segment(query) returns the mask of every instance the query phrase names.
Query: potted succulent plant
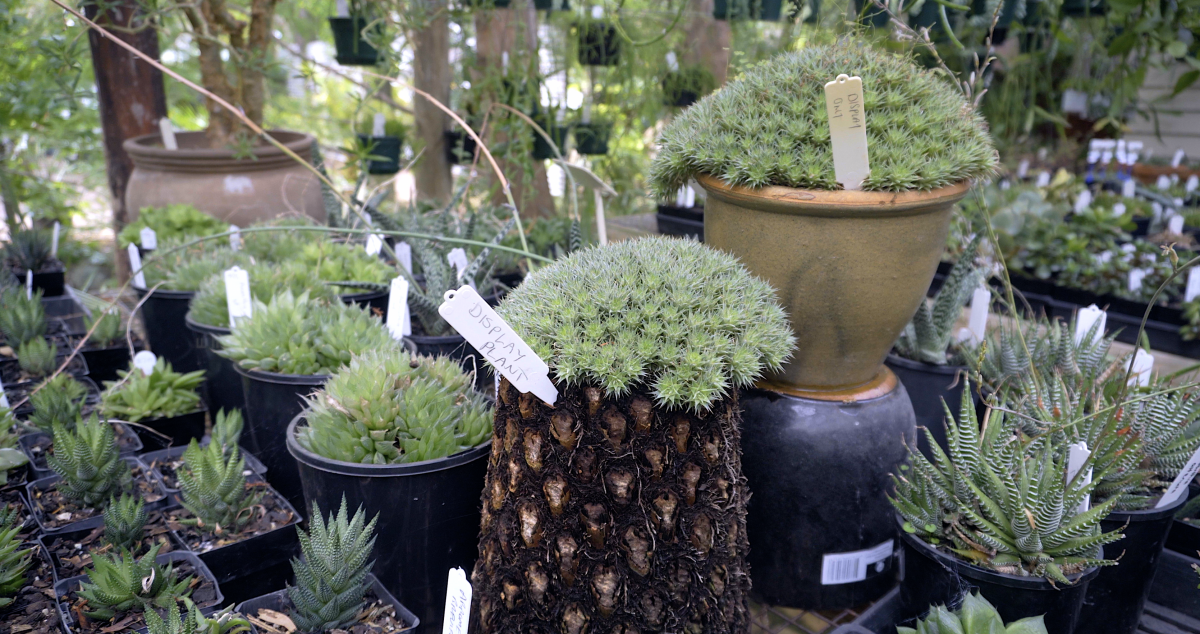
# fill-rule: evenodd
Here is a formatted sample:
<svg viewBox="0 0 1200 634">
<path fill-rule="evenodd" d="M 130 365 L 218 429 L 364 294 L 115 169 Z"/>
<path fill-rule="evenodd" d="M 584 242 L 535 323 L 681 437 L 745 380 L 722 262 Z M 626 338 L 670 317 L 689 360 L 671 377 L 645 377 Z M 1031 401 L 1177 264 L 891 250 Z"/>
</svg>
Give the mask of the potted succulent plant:
<svg viewBox="0 0 1200 634">
<path fill-rule="evenodd" d="M 750 275 L 733 257 L 692 241 L 654 238 L 617 243 L 578 252 L 538 271 L 505 298 L 497 311 L 548 365 L 559 396 L 552 406 L 502 380 L 499 387 L 491 456 L 484 488 L 479 557 L 472 574 L 473 608 L 481 632 L 513 631 L 545 622 L 544 614 L 555 614 L 565 631 L 655 631 L 659 628 L 734 633 L 749 629 L 745 504 L 748 494 L 740 466 L 738 388 L 749 386 L 761 373 L 781 367 L 794 341 L 770 285 Z"/>
<path fill-rule="evenodd" d="M 202 445 L 215 444 L 228 454 L 233 448 L 238 447 L 247 470 L 251 473 L 261 476 L 266 473 L 266 467 L 252 454 L 241 449 L 239 444 L 243 428 L 243 420 L 240 410 L 227 411 L 222 409 L 218 411 L 213 421 L 211 435 L 201 441 Z M 184 468 L 184 456 L 189 445 L 172 447 L 150 452 L 142 453 L 139 457 L 148 466 L 153 469 L 163 485 L 166 492 L 178 500 L 180 492 L 179 472 Z"/>
<path fill-rule="evenodd" d="M 376 135 L 377 130 L 373 129 L 373 121 L 365 120 L 359 127 L 357 139 L 360 150 L 366 153 L 367 172 L 371 174 L 396 174 L 400 169 L 400 157 L 407 130 L 406 126 L 401 120 L 387 117 L 384 121 L 383 134 Z"/>
<path fill-rule="evenodd" d="M 704 242 L 732 254 L 778 289 L 798 340 L 797 353 L 785 367 L 759 384 L 765 391 L 745 400 L 746 422 L 743 444 L 750 489 L 769 490 L 779 503 L 751 502 L 748 525 L 755 547 L 749 559 L 756 591 L 769 603 L 811 609 L 849 607 L 879 598 L 890 586 L 890 563 L 839 584 L 821 583 L 826 554 L 881 551 L 896 533 L 885 495 L 889 474 L 905 457 L 900 437 L 914 437 L 914 419 L 904 388 L 882 361 L 924 298 L 946 241 L 954 204 L 965 196 L 973 180 L 993 174 L 998 160 L 983 119 L 951 83 L 915 65 L 911 59 L 871 48 L 860 39 L 846 38 L 836 43 L 783 54 L 750 70 L 680 114 L 663 130 L 649 179 L 654 195 L 667 200 L 692 179 L 705 189 Z M 842 75 L 860 76 L 870 171 L 857 190 L 844 190 L 835 173 L 825 86 Z M 882 237 L 879 244 L 863 250 L 863 235 Z"/>
<path fill-rule="evenodd" d="M 53 572 L 48 558 L 43 549 L 36 545 L 28 545 L 20 536 L 20 525 L 0 518 L 0 621 L 12 632 L 29 632 L 37 634 L 57 634 L 61 631 L 59 627 L 59 616 L 56 609 L 39 609 L 46 601 L 47 597 L 53 597 Z"/>
<path fill-rule="evenodd" d="M 603 121 L 593 120 L 585 121 L 581 120 L 572 126 L 572 132 L 574 136 L 575 148 L 582 155 L 603 155 L 608 153 L 609 138 L 613 128 L 612 121 Z"/>
<path fill-rule="evenodd" d="M 116 306 L 85 318 L 85 327 L 92 333 L 80 353 L 88 365 L 89 377 L 95 381 L 113 381 L 118 379 L 118 371 L 129 367 L 131 356 L 130 349 L 125 340 L 126 320 Z M 139 342 L 135 339 L 135 349 Z"/>
<path fill-rule="evenodd" d="M 929 614 L 918 621 L 914 627 L 897 627 L 897 634 L 983 634 L 993 632 L 1004 632 L 1008 634 L 1049 634 L 1042 616 L 1026 617 L 1006 625 L 995 607 L 985 598 L 975 592 L 966 592 L 962 596 L 960 605 L 952 611 L 948 606 L 935 605 L 930 607 Z"/>
<path fill-rule="evenodd" d="M 28 401 L 32 408 L 22 425 L 22 434 L 18 442 L 30 461 L 30 469 L 36 480 L 53 474 L 45 458 L 53 451 L 53 431 L 56 424 L 68 430 L 73 429 L 77 422 L 91 415 L 99 403 L 99 391 L 90 379 L 77 379 L 65 374 L 60 374 L 47 382 L 37 391 L 30 396 Z M 112 423 L 115 438 L 121 455 L 134 455 L 144 447 L 136 433 L 122 423 Z"/>
<path fill-rule="evenodd" d="M 119 372 L 120 381 L 105 383 L 106 389 L 101 395 L 101 413 L 108 418 L 135 424 L 144 446 L 156 448 L 168 445 L 181 445 L 205 435 L 206 411 L 198 391 L 204 380 L 204 370 L 182 373 L 174 371 L 171 364 L 159 358 L 150 373 L 134 368 Z"/>
<path fill-rule="evenodd" d="M 358 1 L 352 0 L 349 6 L 348 15 L 333 16 L 328 19 L 334 39 L 337 60 L 340 65 L 374 66 L 378 59 L 378 50 L 364 37 L 369 28 L 373 36 L 379 33 L 380 25 L 374 21 L 369 11 Z"/>
<path fill-rule="evenodd" d="M 286 589 L 245 601 L 237 606 L 236 611 L 253 619 L 268 611 L 284 614 L 295 624 L 297 631 L 314 634 L 336 631 L 370 631 L 397 632 L 414 628 L 421 622 L 394 598 L 371 572 L 376 520 L 368 521 L 361 507 L 350 517 L 344 502 L 338 512 L 325 517 L 317 504 L 313 504 L 309 532 L 297 527 L 302 552 L 301 557 L 291 560 L 296 583 Z"/>
<path fill-rule="evenodd" d="M 182 617 L 177 603 L 173 603 L 168 609 L 165 619 L 154 610 L 147 611 L 144 615 L 148 634 L 237 634 L 256 631 L 247 619 L 233 612 L 233 605 L 207 617 L 190 598 L 186 597 L 183 600 L 187 607 L 187 615 Z"/>
<path fill-rule="evenodd" d="M 622 37 L 618 32 L 616 26 L 605 19 L 585 18 L 576 23 L 577 42 L 578 50 L 577 54 L 579 63 L 586 66 L 615 66 L 620 62 L 622 47 Z"/>
<path fill-rule="evenodd" d="M 32 287 L 41 291 L 45 297 L 58 297 L 65 293 L 65 268 L 52 252 L 52 236 L 48 230 L 36 229 L 25 229 L 11 235 L 9 243 L 3 247 L 4 258 L 7 266 L 23 285 L 28 272 L 32 272 Z"/>
<path fill-rule="evenodd" d="M 286 429 L 291 420 L 303 409 L 304 397 L 323 384 L 331 374 L 348 362 L 356 354 L 372 349 L 396 350 L 400 347 L 380 321 L 356 306 L 312 301 L 306 293 L 297 296 L 285 290 L 266 303 L 255 301 L 252 316 L 240 322 L 231 334 L 219 338 L 219 354 L 235 362 L 237 372 L 241 375 L 246 408 L 244 412 L 254 451 L 270 471 L 274 487 L 295 505 L 303 500 L 295 461 L 287 452 Z"/>
<path fill-rule="evenodd" d="M 98 550 L 102 552 L 124 550 L 139 556 L 158 545 L 160 553 L 172 552 L 174 545 L 159 511 L 147 511 L 144 501 L 127 494 L 121 494 L 106 505 L 103 512 L 103 525 L 54 535 L 43 536 L 39 542 L 49 556 L 53 565 L 55 580 L 79 576 L 92 564 L 92 552 Z"/>
<path fill-rule="evenodd" d="M 143 249 L 141 242 L 141 232 L 148 228 L 154 230 L 156 240 L 168 243 L 178 243 L 184 240 L 224 232 L 228 227 L 228 222 L 223 222 L 187 203 L 165 205 L 160 207 L 149 207 L 138 210 L 136 220 L 126 225 L 117 236 L 118 248 L 125 249 L 131 244 L 137 245 L 145 257 L 149 251 Z"/>
<path fill-rule="evenodd" d="M 18 526 L 24 534 L 36 528 L 24 497 L 22 491 L 29 479 L 28 458 L 18 447 L 16 430 L 17 420 L 9 408 L 0 406 L 0 524 L 12 524 Z"/>
<path fill-rule="evenodd" d="M 983 280 L 984 272 L 974 261 L 978 250 L 979 237 L 970 243 L 951 269 L 932 301 L 922 301 L 910 322 L 900 334 L 886 363 L 904 385 L 909 395 L 918 425 L 929 429 L 944 452 L 947 448 L 943 419 L 944 413 L 943 402 L 953 411 L 957 411 L 963 398 L 967 365 L 961 346 L 955 339 L 954 326 L 961 314 L 963 306 Z M 925 435 L 918 437 L 919 446 L 928 454 L 928 448 L 924 446 Z"/>
<path fill-rule="evenodd" d="M 377 554 L 375 573 L 385 587 L 403 597 L 429 628 L 440 622 L 445 603 L 445 574 L 449 568 L 470 566 L 474 560 L 479 524 L 478 498 L 482 487 L 492 423 L 490 407 L 482 395 L 472 389 L 472 380 L 452 359 L 412 356 L 403 350 L 368 351 L 335 373 L 288 427 L 288 448 L 299 467 L 305 501 L 331 509 L 340 499 L 375 515 L 380 532 L 390 536 L 390 546 Z"/>
</svg>

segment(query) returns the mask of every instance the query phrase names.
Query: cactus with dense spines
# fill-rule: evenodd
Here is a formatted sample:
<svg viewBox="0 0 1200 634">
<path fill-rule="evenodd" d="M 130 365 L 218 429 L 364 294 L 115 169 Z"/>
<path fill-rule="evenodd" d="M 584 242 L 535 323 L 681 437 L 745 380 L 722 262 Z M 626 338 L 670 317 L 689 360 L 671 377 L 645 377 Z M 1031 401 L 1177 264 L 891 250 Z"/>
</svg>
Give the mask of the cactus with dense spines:
<svg viewBox="0 0 1200 634">
<path fill-rule="evenodd" d="M 351 625 L 362 608 L 368 587 L 366 578 L 373 565 L 372 552 L 375 541 L 374 529 L 378 517 L 366 522 L 366 514 L 361 507 L 350 518 L 344 496 L 339 511 L 325 518 L 318 504 L 313 503 L 309 531 L 296 526 L 301 548 L 301 558 L 291 560 L 296 584 L 286 589 L 293 605 L 290 616 L 300 632 L 320 633 Z"/>
<path fill-rule="evenodd" d="M 53 373 L 57 366 L 57 348 L 45 339 L 40 337 L 26 341 L 17 348 L 17 354 L 19 366 L 24 373 L 34 377 L 43 377 Z"/>
<path fill-rule="evenodd" d="M 421 461 L 444 457 L 481 444 L 491 436 L 491 409 L 481 395 L 473 389 L 470 376 L 449 358 L 412 357 L 405 351 L 369 351 L 357 357 L 331 377 L 322 390 L 310 397 L 305 426 L 297 430 L 297 439 L 303 447 L 329 459 L 351 462 L 382 464 Z"/>
<path fill-rule="evenodd" d="M 244 475 L 245 463 L 236 445 L 226 453 L 223 447 L 213 442 L 202 448 L 194 438 L 183 455 L 184 467 L 177 472 L 182 506 L 194 516 L 180 522 L 193 525 L 205 532 L 213 534 L 236 533 L 253 518 L 250 508 L 258 503 L 262 493 L 253 493 L 247 489 Z"/>
<path fill-rule="evenodd" d="M 878 50 L 857 39 L 846 38 L 838 43 L 788 52 L 757 65 L 676 117 L 663 131 L 649 177 L 651 192 L 662 200 L 670 197 L 692 177 L 706 173 L 730 184 L 756 188 L 772 185 L 819 190 L 841 190 L 835 178 L 824 86 L 842 74 L 861 76 L 871 171 L 861 186 L 866 191 L 930 190 L 992 175 L 999 161 L 984 121 L 952 83 L 916 65 L 910 58 Z"/>
<path fill-rule="evenodd" d="M 104 525 L 104 540 L 116 548 L 132 551 L 139 545 L 144 536 L 144 529 L 148 516 L 144 503 L 141 499 L 127 494 L 123 494 L 112 499 L 103 511 Z"/>
<path fill-rule="evenodd" d="M 47 457 L 48 466 L 61 478 L 57 484 L 59 492 L 66 498 L 86 506 L 94 507 L 102 504 L 129 487 L 132 477 L 130 466 L 121 458 L 112 427 L 93 416 L 89 421 L 77 425 L 74 430 L 68 430 L 61 426 L 55 426 L 53 431 L 54 449 Z"/>
<path fill-rule="evenodd" d="M 79 420 L 82 409 L 82 399 L 86 396 L 87 388 L 68 374 L 60 374 L 48 382 L 39 390 L 30 396 L 30 402 L 34 412 L 28 417 L 27 423 L 46 433 L 51 433 L 56 423 L 66 428 L 73 428 Z"/>
<path fill-rule="evenodd" d="M 200 396 L 197 390 L 204 379 L 205 372 L 201 370 L 185 373 L 176 372 L 168 362 L 159 357 L 151 373 L 145 375 L 139 368 L 131 368 L 126 371 L 118 371 L 119 381 L 106 383 L 106 389 L 101 396 L 101 410 L 104 415 L 126 421 L 133 422 L 149 419 L 174 417 L 194 411 L 200 406 Z"/>
<path fill-rule="evenodd" d="M 26 342 L 43 337 L 47 331 L 45 310 L 41 300 L 43 292 L 39 289 L 28 297 L 24 288 L 12 287 L 0 292 L 0 303 L 5 309 L 0 311 L 0 334 L 3 334 L 7 344 L 14 349 Z"/>
<path fill-rule="evenodd" d="M 314 277 L 312 271 L 305 265 L 295 262 L 278 264 L 256 263 L 246 268 L 249 280 L 252 299 L 266 301 L 283 290 L 287 290 L 296 295 L 307 292 L 310 300 L 332 303 L 337 301 L 337 295 L 333 289 Z M 209 326 L 229 328 L 229 316 L 224 274 L 217 274 L 206 280 L 190 303 L 189 316 L 195 322 Z"/>
<path fill-rule="evenodd" d="M 237 634 L 252 630 L 249 621 L 234 612 L 231 606 L 209 617 L 205 617 L 190 598 L 184 598 L 184 602 L 187 606 L 187 616 L 181 616 L 177 603 L 171 603 L 166 619 L 161 618 L 156 611 L 150 610 L 145 613 L 148 634 Z"/>
<path fill-rule="evenodd" d="M 962 605 L 958 610 L 952 611 L 942 606 L 933 606 L 927 616 L 917 622 L 915 628 L 901 626 L 896 628 L 898 634 L 1047 634 L 1043 616 L 1030 617 L 1005 625 L 995 607 L 979 594 L 968 591 L 962 598 Z"/>
<path fill-rule="evenodd" d="M 13 602 L 12 597 L 24 587 L 27 579 L 27 574 L 32 562 L 33 548 L 23 548 L 24 543 L 19 534 L 21 527 L 8 522 L 0 523 L 0 610 Z"/>
<path fill-rule="evenodd" d="M 227 411 L 223 408 L 218 411 L 213 423 L 211 438 L 211 443 L 221 447 L 224 452 L 228 453 L 238 446 L 239 440 L 243 430 L 243 418 L 240 410 L 234 409 Z"/>
<path fill-rule="evenodd" d="M 26 271 L 40 272 L 57 262 L 52 252 L 53 242 L 51 231 L 42 229 L 24 229 L 11 234 L 9 243 L 4 247 L 4 256 L 9 266 L 13 268 L 22 277 Z"/>
<path fill-rule="evenodd" d="M 92 568 L 87 571 L 87 580 L 82 582 L 77 594 L 86 601 L 85 615 L 95 620 L 111 620 L 116 616 L 132 610 L 149 612 L 154 608 L 164 609 L 191 594 L 190 586 L 193 580 L 191 576 L 181 578 L 171 565 L 162 566 L 154 563 L 162 544 L 155 544 L 140 558 L 127 551 L 113 553 L 91 552 Z"/>
<path fill-rule="evenodd" d="M 943 285 L 931 301 L 923 300 L 910 322 L 901 333 L 894 346 L 896 353 L 905 358 L 936 365 L 948 364 L 954 345 L 952 328 L 961 314 L 963 305 L 970 299 L 984 276 L 984 270 L 974 263 L 981 237 L 972 240 L 952 268 Z"/>
</svg>

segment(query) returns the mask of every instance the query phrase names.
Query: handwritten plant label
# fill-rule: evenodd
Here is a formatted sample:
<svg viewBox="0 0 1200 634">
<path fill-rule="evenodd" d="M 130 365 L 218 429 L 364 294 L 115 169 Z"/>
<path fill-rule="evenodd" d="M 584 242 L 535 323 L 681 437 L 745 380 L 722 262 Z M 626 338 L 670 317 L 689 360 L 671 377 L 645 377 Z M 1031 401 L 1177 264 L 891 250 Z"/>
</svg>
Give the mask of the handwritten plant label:
<svg viewBox="0 0 1200 634">
<path fill-rule="evenodd" d="M 1122 185 L 1122 196 L 1126 198 L 1134 198 L 1136 191 L 1136 182 L 1131 178 L 1125 180 Z"/>
<path fill-rule="evenodd" d="M 60 238 L 61 226 L 60 222 L 56 221 L 53 226 L 52 233 L 52 238 L 51 257 L 56 258 L 58 250 Z"/>
<path fill-rule="evenodd" d="M 231 224 L 228 230 L 232 232 L 229 237 L 231 250 L 238 251 L 242 248 L 242 240 L 240 234 L 240 228 L 236 225 Z"/>
<path fill-rule="evenodd" d="M 139 237 L 142 249 L 147 251 L 157 249 L 157 236 L 155 230 L 149 227 L 144 227 L 139 233 Z"/>
<path fill-rule="evenodd" d="M 145 289 L 147 288 L 143 271 L 143 267 L 139 251 L 136 245 L 130 244 L 127 249 L 127 251 L 130 262 L 131 271 L 133 275 L 133 285 L 138 288 Z"/>
<path fill-rule="evenodd" d="M 446 291 L 445 302 L 437 309 L 440 315 L 522 393 L 532 393 L 547 403 L 553 405 L 559 394 L 548 376 L 549 369 L 547 365 L 479 295 L 474 288 L 465 285 L 456 290 Z"/>
<path fill-rule="evenodd" d="M 1051 175 L 1049 171 L 1042 170 L 1039 174 L 1036 182 L 1036 186 L 1040 188 L 1049 187 L 1051 180 Z"/>
<path fill-rule="evenodd" d="M 143 374 L 147 376 L 153 373 L 157 362 L 157 357 L 152 351 L 144 350 L 136 353 L 132 360 L 132 365 L 140 370 Z"/>
<path fill-rule="evenodd" d="M 1200 472 L 1200 447 L 1191 457 L 1160 499 L 1154 508 L 1165 508 L 1170 506 L 1187 493 L 1189 485 Z"/>
<path fill-rule="evenodd" d="M 178 150 L 177 140 L 175 135 L 175 131 L 169 118 L 164 117 L 158 120 L 159 126 L 163 143 L 163 147 L 168 150 Z"/>
<path fill-rule="evenodd" d="M 473 591 L 465 572 L 462 568 L 452 568 L 449 572 L 442 634 L 467 634 Z"/>
<path fill-rule="evenodd" d="M 1080 442 L 1068 445 L 1069 453 L 1068 459 L 1067 482 L 1073 481 L 1092 453 L 1088 448 L 1086 442 L 1080 440 Z M 1090 507 L 1090 493 L 1080 501 L 1077 513 L 1082 513 L 1087 511 Z M 1093 469 L 1089 467 L 1083 478 L 1082 484 L 1086 486 L 1092 482 L 1093 474 Z"/>
<path fill-rule="evenodd" d="M 1093 304 L 1079 310 L 1076 317 L 1074 341 L 1078 345 L 1097 322 L 1095 338 L 1103 337 L 1105 331 L 1107 315 L 1105 311 Z"/>
<path fill-rule="evenodd" d="M 377 234 L 369 234 L 365 246 L 365 250 L 368 255 L 376 256 L 381 252 L 383 243 L 381 237 Z"/>
<path fill-rule="evenodd" d="M 386 326 L 394 339 L 399 340 L 403 337 L 411 334 L 411 323 L 408 303 L 409 283 L 403 276 L 398 276 L 391 281 L 387 309 Z"/>
<path fill-rule="evenodd" d="M 825 91 L 836 179 L 846 190 L 861 190 L 862 181 L 870 174 L 862 83 L 861 78 L 841 74 L 833 81 L 825 84 Z"/>
<path fill-rule="evenodd" d="M 1154 356 L 1143 349 L 1139 348 L 1135 353 L 1132 366 L 1132 372 L 1129 381 L 1129 385 L 1134 386 L 1148 386 L 1150 382 L 1154 363 Z"/>
<path fill-rule="evenodd" d="M 238 320 L 248 318 L 252 315 L 252 303 L 248 272 L 235 265 L 224 272 L 224 279 L 229 317 L 231 327 L 236 327 Z"/>
<path fill-rule="evenodd" d="M 400 242 L 395 245 L 394 251 L 399 262 L 411 276 L 413 271 L 412 268 L 412 250 L 410 245 L 406 242 Z"/>
</svg>

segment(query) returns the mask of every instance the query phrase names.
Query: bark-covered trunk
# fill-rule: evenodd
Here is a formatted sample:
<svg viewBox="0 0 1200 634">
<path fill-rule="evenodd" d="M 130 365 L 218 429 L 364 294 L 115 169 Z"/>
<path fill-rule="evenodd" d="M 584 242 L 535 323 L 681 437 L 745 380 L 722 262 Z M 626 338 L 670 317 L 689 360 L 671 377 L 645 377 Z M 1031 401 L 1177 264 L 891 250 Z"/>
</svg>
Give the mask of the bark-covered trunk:
<svg viewBox="0 0 1200 634">
<path fill-rule="evenodd" d="M 649 395 L 636 391 L 622 398 L 608 399 L 597 386 L 561 387 L 558 403 L 552 408 L 502 381 L 495 417 L 495 433 L 484 493 L 479 557 L 473 573 L 475 628 L 483 632 L 561 632 L 565 634 L 626 634 L 654 632 L 748 632 L 747 598 L 750 585 L 746 556 L 745 508 L 748 494 L 740 463 L 740 418 L 736 397 L 724 398 L 703 414 L 657 408 Z"/>
</svg>

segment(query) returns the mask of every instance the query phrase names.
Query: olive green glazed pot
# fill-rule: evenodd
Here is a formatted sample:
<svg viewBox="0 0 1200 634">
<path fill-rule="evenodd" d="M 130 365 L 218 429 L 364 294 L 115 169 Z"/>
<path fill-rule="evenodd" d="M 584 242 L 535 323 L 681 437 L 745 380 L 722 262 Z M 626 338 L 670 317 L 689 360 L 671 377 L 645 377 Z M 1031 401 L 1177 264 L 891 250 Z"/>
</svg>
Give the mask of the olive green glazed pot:
<svg viewBox="0 0 1200 634">
<path fill-rule="evenodd" d="M 967 195 L 968 182 L 927 192 L 812 191 L 781 187 L 751 189 L 727 185 L 715 177 L 701 176 L 697 180 L 707 191 L 704 225 L 705 243 L 735 255 L 755 274 L 769 281 L 778 291 L 797 338 L 796 351 L 783 371 L 767 381 L 791 391 L 849 395 L 885 381 L 883 362 L 896 339 L 924 299 L 946 242 L 954 204 Z"/>
</svg>

